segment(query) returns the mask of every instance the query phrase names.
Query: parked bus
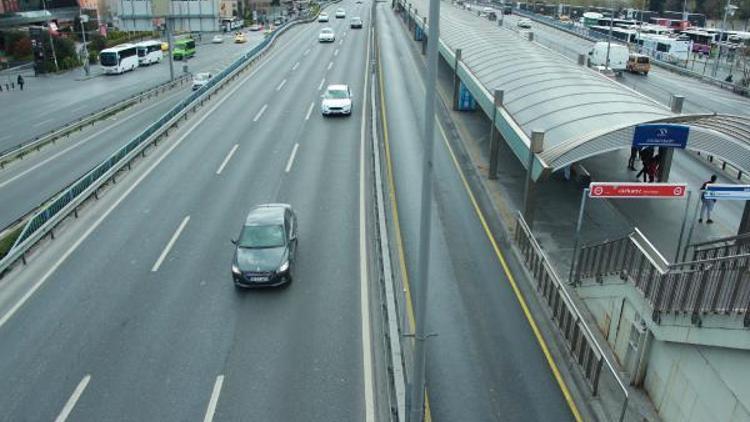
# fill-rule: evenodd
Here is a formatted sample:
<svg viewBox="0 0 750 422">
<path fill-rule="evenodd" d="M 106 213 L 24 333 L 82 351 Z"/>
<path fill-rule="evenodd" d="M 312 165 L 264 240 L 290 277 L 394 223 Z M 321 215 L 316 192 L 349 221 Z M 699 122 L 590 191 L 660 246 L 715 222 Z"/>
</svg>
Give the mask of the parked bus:
<svg viewBox="0 0 750 422">
<path fill-rule="evenodd" d="M 627 44 L 636 43 L 636 38 L 637 33 L 635 30 L 619 28 L 620 27 L 612 27 L 612 38 Z M 607 26 L 594 26 L 590 28 L 593 31 L 598 32 L 606 36 L 609 34 L 610 28 Z"/>
<path fill-rule="evenodd" d="M 181 60 L 189 58 L 195 56 L 195 41 L 191 38 L 178 39 L 174 44 L 173 55 L 174 60 Z"/>
<path fill-rule="evenodd" d="M 136 46 L 132 44 L 122 44 L 120 45 L 102 50 L 99 55 L 99 61 L 101 66 L 106 74 L 121 74 L 129 70 L 133 70 L 137 68 L 139 63 Z"/>
<path fill-rule="evenodd" d="M 681 34 L 689 38 L 692 42 L 692 52 L 696 53 L 709 54 L 713 44 L 715 44 L 717 38 L 717 34 L 695 29 L 689 29 L 691 30 L 682 31 Z"/>
<path fill-rule="evenodd" d="M 138 43 L 136 46 L 139 64 L 141 66 L 161 62 L 164 55 L 161 47 L 162 43 L 160 41 L 150 40 Z"/>
<path fill-rule="evenodd" d="M 637 41 L 641 53 L 646 54 L 658 60 L 674 63 L 687 62 L 691 48 L 691 42 L 689 38 L 684 36 L 670 37 L 648 34 L 639 34 Z"/>
</svg>

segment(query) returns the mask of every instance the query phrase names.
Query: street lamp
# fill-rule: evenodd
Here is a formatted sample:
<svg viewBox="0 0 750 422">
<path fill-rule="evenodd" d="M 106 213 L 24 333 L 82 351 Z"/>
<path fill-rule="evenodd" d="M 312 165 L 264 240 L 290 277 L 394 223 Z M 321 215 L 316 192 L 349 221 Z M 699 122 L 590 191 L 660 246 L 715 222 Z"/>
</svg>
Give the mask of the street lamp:
<svg viewBox="0 0 750 422">
<path fill-rule="evenodd" d="M 89 59 L 89 54 L 86 41 L 85 30 L 84 24 L 89 21 L 89 16 L 84 14 L 80 8 L 79 22 L 80 21 L 82 37 L 83 47 L 83 52 L 85 52 L 85 55 L 83 59 L 83 63 L 85 74 L 88 76 L 90 72 Z"/>
<path fill-rule="evenodd" d="M 719 36 L 718 51 L 717 57 L 716 57 L 712 74 L 715 79 L 717 77 L 718 69 L 721 56 L 722 46 L 721 44 L 723 40 L 726 30 L 726 24 L 727 16 L 733 16 L 738 7 L 731 4 L 731 0 L 727 0 L 727 3 L 724 9 L 724 12 L 722 24 L 722 28 Z"/>
</svg>

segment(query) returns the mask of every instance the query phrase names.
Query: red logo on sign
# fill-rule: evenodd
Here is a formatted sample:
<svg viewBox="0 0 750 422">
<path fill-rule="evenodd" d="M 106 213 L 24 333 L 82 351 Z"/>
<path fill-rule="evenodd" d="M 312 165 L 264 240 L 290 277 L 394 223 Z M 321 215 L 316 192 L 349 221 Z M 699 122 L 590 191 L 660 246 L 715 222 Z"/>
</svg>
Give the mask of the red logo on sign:
<svg viewBox="0 0 750 422">
<path fill-rule="evenodd" d="M 685 196 L 687 188 L 685 184 L 649 183 L 624 183 L 596 182 L 590 184 L 590 191 L 589 196 L 593 198 L 679 198 Z"/>
</svg>

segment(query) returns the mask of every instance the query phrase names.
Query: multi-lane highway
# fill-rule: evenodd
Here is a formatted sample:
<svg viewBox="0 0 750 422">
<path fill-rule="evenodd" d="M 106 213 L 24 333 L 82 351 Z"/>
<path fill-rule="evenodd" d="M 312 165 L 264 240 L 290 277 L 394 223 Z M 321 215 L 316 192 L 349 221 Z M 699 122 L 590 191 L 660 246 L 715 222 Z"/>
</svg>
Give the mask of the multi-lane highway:
<svg viewBox="0 0 750 422">
<path fill-rule="evenodd" d="M 365 88 L 368 42 L 369 6 L 344 1 L 349 14 L 359 13 L 365 21 L 364 30 L 349 30 L 347 20 L 333 20 L 328 24 L 338 32 L 335 44 L 318 44 L 319 24 L 309 24 L 289 30 L 260 65 L 242 77 L 180 130 L 147 161 L 92 208 L 83 228 L 71 227 L 52 247 L 0 284 L 0 420 L 52 420 L 63 416 L 75 420 L 304 420 L 308 421 L 373 420 L 381 413 L 374 387 L 369 331 L 367 259 L 363 149 Z M 292 203 L 299 217 L 299 247 L 295 281 L 288 289 L 244 292 L 234 289 L 229 274 L 232 248 L 229 240 L 236 235 L 250 206 L 266 202 Z M 322 118 L 318 106 L 321 87 L 331 83 L 348 83 L 356 97 L 351 118 Z"/>
<path fill-rule="evenodd" d="M 170 76 L 168 60 L 166 56 L 162 63 L 140 68 L 122 75 L 101 75 L 88 79 L 81 78 L 81 71 L 77 70 L 58 75 L 35 77 L 27 77 L 24 91 L 18 90 L 0 93 L 0 126 L 3 130 L 0 134 L 0 152 L 55 129 L 71 121 L 96 111 L 164 82 L 168 81 Z M 195 57 L 186 62 L 178 61 L 174 62 L 176 76 L 183 72 L 182 66 L 186 64 L 191 73 L 207 71 L 216 73 L 253 47 L 261 42 L 264 36 L 261 32 L 248 32 L 248 42 L 243 44 L 234 44 L 231 36 L 226 36 L 223 44 L 211 44 L 209 35 L 204 36 L 204 42 L 197 44 Z M 98 66 L 92 66 L 93 73 L 98 70 Z"/>
</svg>

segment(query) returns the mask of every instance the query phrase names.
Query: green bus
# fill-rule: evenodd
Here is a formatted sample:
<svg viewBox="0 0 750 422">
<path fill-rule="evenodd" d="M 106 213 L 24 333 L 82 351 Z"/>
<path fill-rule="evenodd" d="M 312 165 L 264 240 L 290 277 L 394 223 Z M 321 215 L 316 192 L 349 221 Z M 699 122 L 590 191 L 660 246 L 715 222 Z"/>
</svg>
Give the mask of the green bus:
<svg viewBox="0 0 750 422">
<path fill-rule="evenodd" d="M 195 56 L 195 41 L 191 38 L 186 38 L 174 41 L 173 58 L 176 60 L 181 60 L 189 58 Z"/>
</svg>

